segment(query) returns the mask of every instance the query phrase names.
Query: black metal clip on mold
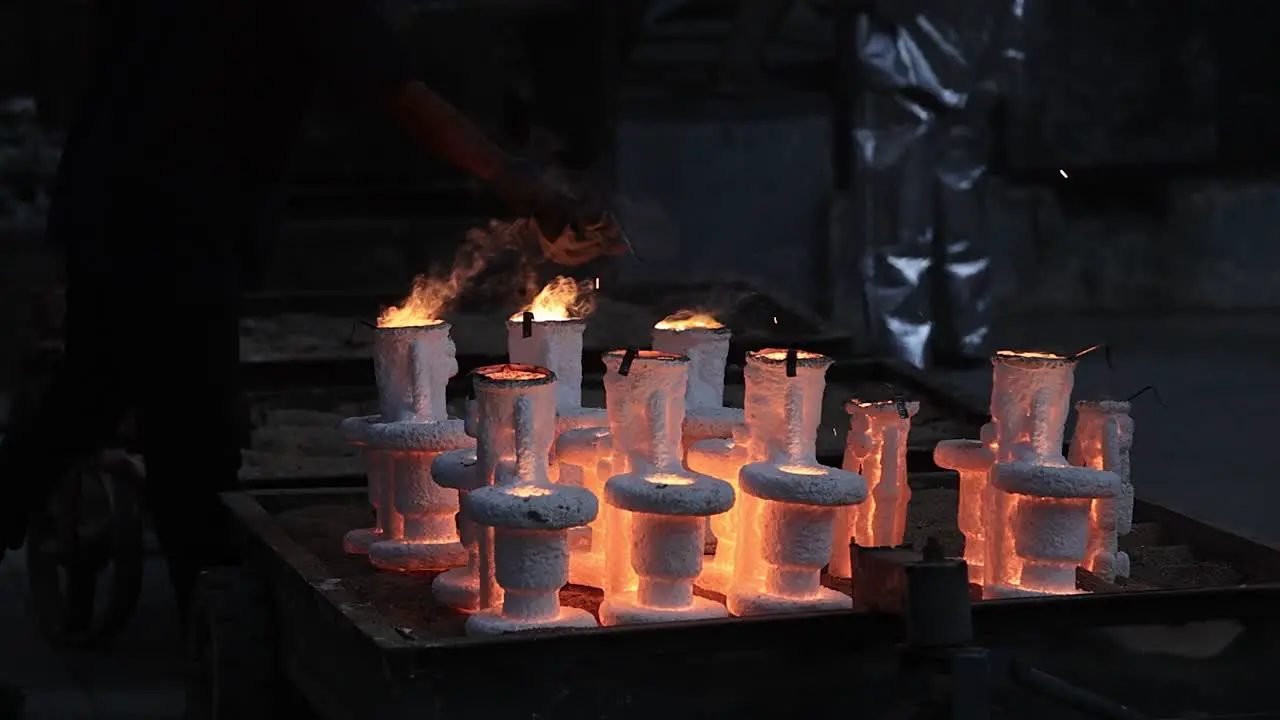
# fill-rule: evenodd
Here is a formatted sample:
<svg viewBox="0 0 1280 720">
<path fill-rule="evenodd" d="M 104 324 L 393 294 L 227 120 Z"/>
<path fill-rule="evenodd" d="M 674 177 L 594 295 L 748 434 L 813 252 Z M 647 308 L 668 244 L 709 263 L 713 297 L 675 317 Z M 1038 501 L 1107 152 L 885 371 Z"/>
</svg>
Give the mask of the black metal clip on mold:
<svg viewBox="0 0 1280 720">
<path fill-rule="evenodd" d="M 906 419 L 910 416 L 905 393 L 892 383 L 880 381 L 880 384 L 884 386 L 888 391 L 889 399 L 894 405 L 896 411 L 901 419 Z"/>
<path fill-rule="evenodd" d="M 534 314 L 530 311 L 525 311 L 522 316 L 522 337 L 526 339 L 531 337 L 532 333 L 532 326 L 534 319 Z"/>
<path fill-rule="evenodd" d="M 792 378 L 796 377 L 797 373 L 798 352 L 796 348 L 792 347 L 787 350 L 786 355 L 786 366 L 785 368 L 786 376 Z"/>
<path fill-rule="evenodd" d="M 909 416 L 909 410 L 905 399 L 900 395 L 893 398 L 893 402 L 900 418 L 901 419 L 907 419 Z"/>
<path fill-rule="evenodd" d="M 632 365 L 638 353 L 637 348 L 628 348 L 624 353 L 623 357 L 617 372 L 621 376 L 628 376 Z"/>
</svg>

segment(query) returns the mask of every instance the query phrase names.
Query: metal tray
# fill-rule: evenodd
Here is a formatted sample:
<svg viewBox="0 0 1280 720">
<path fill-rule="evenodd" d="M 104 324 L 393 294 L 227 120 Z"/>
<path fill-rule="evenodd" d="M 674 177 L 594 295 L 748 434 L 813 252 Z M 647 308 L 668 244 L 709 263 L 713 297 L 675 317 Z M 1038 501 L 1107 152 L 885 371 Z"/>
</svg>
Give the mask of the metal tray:
<svg viewBox="0 0 1280 720">
<path fill-rule="evenodd" d="M 265 587 L 263 616 L 276 619 L 271 641 L 286 679 L 325 720 L 370 718 L 535 717 L 649 718 L 746 717 L 817 717 L 847 713 L 851 704 L 877 718 L 920 690 L 904 680 L 896 647 L 905 635 L 899 618 L 863 613 L 839 612 L 578 631 L 488 639 L 409 636 L 347 585 L 347 581 L 284 530 L 275 518 L 278 513 L 351 495 L 350 491 L 309 490 L 235 493 L 224 496 L 251 575 Z M 1001 664 L 1013 656 L 1031 657 L 1042 667 L 1161 718 L 1196 711 L 1206 718 L 1274 709 L 1274 683 L 1262 664 L 1280 638 L 1279 585 L 1261 585 L 1209 590 L 1101 594 L 982 602 L 972 612 L 977 641 L 992 649 L 996 718 L 1077 717 L 1042 698 L 1022 696 L 1007 683 Z M 427 593 L 426 583 L 417 583 L 411 592 Z"/>
</svg>

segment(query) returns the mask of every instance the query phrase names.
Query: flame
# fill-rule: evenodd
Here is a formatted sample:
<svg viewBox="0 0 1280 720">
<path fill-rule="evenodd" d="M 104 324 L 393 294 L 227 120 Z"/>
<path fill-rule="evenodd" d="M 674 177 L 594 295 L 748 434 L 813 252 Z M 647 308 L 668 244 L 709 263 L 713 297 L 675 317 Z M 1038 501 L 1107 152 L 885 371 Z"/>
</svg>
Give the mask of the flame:
<svg viewBox="0 0 1280 720">
<path fill-rule="evenodd" d="M 396 306 L 385 308 L 378 318 L 378 326 L 383 328 L 428 326 L 440 323 L 443 315 L 450 305 L 486 268 L 492 258 L 509 253 L 525 244 L 529 235 L 538 231 L 527 220 L 510 223 L 492 221 L 487 226 L 470 229 L 447 270 L 433 267 L 430 273 L 415 277 L 410 295 Z"/>
<path fill-rule="evenodd" d="M 594 309 L 594 298 L 591 292 L 576 281 L 567 277 L 557 277 L 540 290 L 529 304 L 519 312 L 512 315 L 510 321 L 521 321 L 524 312 L 533 312 L 535 322 L 550 322 L 580 319 L 590 314 Z"/>
<path fill-rule="evenodd" d="M 544 497 L 554 494 L 552 489 L 540 486 L 527 484 L 522 484 L 509 487 L 503 491 L 506 494 L 515 497 L 523 498 Z"/>
<path fill-rule="evenodd" d="M 666 330 L 683 331 L 693 329 L 720 329 L 725 326 L 709 312 L 691 309 L 684 309 L 672 314 L 655 324 L 654 328 L 660 330 Z"/>
<path fill-rule="evenodd" d="M 779 361 L 786 360 L 789 351 L 782 349 L 766 349 L 753 352 L 752 355 L 768 360 Z M 821 353 L 800 350 L 795 353 L 798 360 L 807 360 L 820 359 L 824 357 Z"/>
<path fill-rule="evenodd" d="M 448 279 L 433 278 L 423 275 L 415 278 L 412 291 L 399 305 L 385 308 L 378 317 L 377 326 L 383 328 L 421 327 L 434 325 L 442 323 L 441 315 L 456 293 L 456 286 Z"/>
<path fill-rule="evenodd" d="M 486 226 L 470 228 L 448 268 L 433 267 L 429 273 L 415 277 L 410 295 L 395 307 L 385 308 L 378 320 L 378 327 L 413 327 L 437 324 L 456 299 L 480 278 L 493 259 L 517 254 L 540 236 L 535 223 L 527 218 L 510 222 L 490 221 Z M 491 274 L 483 279 L 488 290 L 510 290 L 513 295 L 527 291 L 527 281 L 534 273 L 533 264 L 523 260 L 514 272 L 506 272 L 500 278 Z"/>
</svg>

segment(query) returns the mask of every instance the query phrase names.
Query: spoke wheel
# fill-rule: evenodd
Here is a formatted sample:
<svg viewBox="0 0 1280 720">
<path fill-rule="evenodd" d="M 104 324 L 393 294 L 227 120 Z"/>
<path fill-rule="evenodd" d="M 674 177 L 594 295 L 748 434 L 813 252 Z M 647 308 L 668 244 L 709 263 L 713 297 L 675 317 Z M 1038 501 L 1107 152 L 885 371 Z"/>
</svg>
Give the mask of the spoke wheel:
<svg viewBox="0 0 1280 720">
<path fill-rule="evenodd" d="M 53 643 L 80 647 L 104 645 L 112 641 L 134 616 L 140 594 L 143 562 L 142 525 L 139 496 L 144 474 L 138 461 L 120 451 L 108 451 L 75 464 L 59 484 L 49 503 L 30 518 L 27 541 L 29 587 L 42 632 Z"/>
</svg>

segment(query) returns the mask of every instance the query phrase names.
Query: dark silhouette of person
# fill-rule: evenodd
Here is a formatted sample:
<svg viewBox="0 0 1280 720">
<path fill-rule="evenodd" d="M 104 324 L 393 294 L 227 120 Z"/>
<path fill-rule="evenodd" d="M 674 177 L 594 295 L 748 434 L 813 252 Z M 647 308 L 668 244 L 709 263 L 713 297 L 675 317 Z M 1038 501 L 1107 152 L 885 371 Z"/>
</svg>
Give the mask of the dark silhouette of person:
<svg viewBox="0 0 1280 720">
<path fill-rule="evenodd" d="M 7 487 L 0 509 L 0 532 L 9 549 L 22 546 L 28 509 L 47 502 L 51 489 L 73 459 L 94 451 L 133 412 L 146 462 L 145 496 L 183 616 L 200 569 L 232 560 L 217 494 L 235 487 L 247 419 L 240 402 L 238 310 L 243 256 L 256 242 L 314 87 L 323 82 L 379 101 L 415 141 L 455 167 L 489 183 L 517 214 L 534 217 L 546 238 L 541 251 L 553 260 L 562 250 L 574 259 L 622 252 L 597 238 L 584 246 L 569 231 L 587 210 L 530 163 L 508 156 L 440 96 L 415 79 L 393 30 L 365 0 L 97 0 L 95 64 L 79 116 L 67 135 L 45 237 L 64 252 L 66 288 L 65 356 L 39 407 L 0 444 L 0 479 Z"/>
</svg>

